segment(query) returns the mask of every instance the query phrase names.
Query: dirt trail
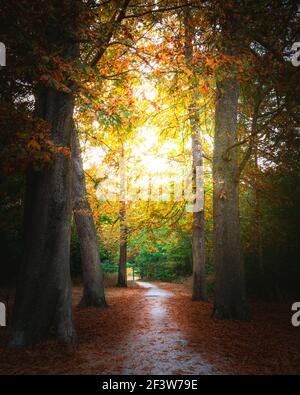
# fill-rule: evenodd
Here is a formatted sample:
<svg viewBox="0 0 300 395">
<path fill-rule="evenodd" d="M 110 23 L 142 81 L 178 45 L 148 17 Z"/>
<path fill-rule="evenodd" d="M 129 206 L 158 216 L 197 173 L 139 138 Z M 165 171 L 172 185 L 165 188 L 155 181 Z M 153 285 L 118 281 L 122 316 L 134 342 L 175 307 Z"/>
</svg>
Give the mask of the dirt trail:
<svg viewBox="0 0 300 395">
<path fill-rule="evenodd" d="M 252 303 L 253 322 L 221 321 L 211 319 L 212 301 L 204 303 L 191 301 L 189 289 L 181 284 L 159 283 L 146 283 L 140 281 L 125 288 L 112 287 L 105 289 L 109 306 L 107 309 L 87 308 L 77 308 L 82 294 L 82 287 L 74 287 L 73 294 L 75 326 L 79 335 L 80 343 L 77 349 L 64 348 L 53 339 L 34 348 L 12 349 L 5 347 L 10 337 L 10 327 L 0 327 L 0 374 L 167 374 L 210 374 L 214 373 L 239 374 L 300 374 L 300 341 L 299 330 L 290 325 L 290 306 L 285 304 Z"/>
<path fill-rule="evenodd" d="M 217 372 L 211 365 L 187 347 L 187 341 L 168 312 L 166 300 L 175 296 L 172 292 L 164 290 L 153 284 L 146 282 L 138 281 L 137 284 L 141 287 L 146 289 L 144 296 L 144 311 L 141 317 L 144 317 L 143 321 L 136 323 L 136 327 L 129 337 L 130 348 L 126 354 L 131 356 L 125 360 L 122 371 L 123 374 L 142 374 L 146 372 L 150 374 L 212 374 Z"/>
</svg>

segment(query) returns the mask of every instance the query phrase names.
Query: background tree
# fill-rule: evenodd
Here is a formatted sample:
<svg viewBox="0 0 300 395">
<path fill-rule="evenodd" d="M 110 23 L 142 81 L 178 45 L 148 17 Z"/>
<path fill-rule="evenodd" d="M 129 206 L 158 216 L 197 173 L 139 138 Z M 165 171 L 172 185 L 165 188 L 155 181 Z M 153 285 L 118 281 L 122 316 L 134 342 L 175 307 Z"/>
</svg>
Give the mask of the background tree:
<svg viewBox="0 0 300 395">
<path fill-rule="evenodd" d="M 185 58 L 187 66 L 190 70 L 190 78 L 191 102 L 189 106 L 189 115 L 191 127 L 193 172 L 193 187 L 195 194 L 195 200 L 193 216 L 192 241 L 193 271 L 193 287 L 192 296 L 193 300 L 207 300 L 207 296 L 205 274 L 205 244 L 204 221 L 204 195 L 202 198 L 202 187 L 204 183 L 202 140 L 200 128 L 199 103 L 199 79 L 193 64 L 193 48 L 196 39 L 195 34 L 195 20 L 193 20 L 192 15 L 188 6 L 184 12 L 185 40 Z"/>
<path fill-rule="evenodd" d="M 103 274 L 101 265 L 96 231 L 90 205 L 87 198 L 87 194 L 79 141 L 77 133 L 73 132 L 72 152 L 73 174 L 73 190 L 72 201 L 74 217 L 81 248 L 81 258 L 83 273 L 83 283 L 84 287 L 83 296 L 80 302 L 80 306 L 88 306 L 105 307 L 106 303 L 104 289 L 104 285 Z"/>
</svg>

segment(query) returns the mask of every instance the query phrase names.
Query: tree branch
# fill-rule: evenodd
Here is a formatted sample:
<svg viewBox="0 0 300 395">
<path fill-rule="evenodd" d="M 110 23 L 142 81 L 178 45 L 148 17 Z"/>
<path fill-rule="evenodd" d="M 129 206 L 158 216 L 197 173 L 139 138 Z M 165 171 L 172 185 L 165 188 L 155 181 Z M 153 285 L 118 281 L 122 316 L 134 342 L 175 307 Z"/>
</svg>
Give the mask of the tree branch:
<svg viewBox="0 0 300 395">
<path fill-rule="evenodd" d="M 119 26 L 126 15 L 126 11 L 130 2 L 130 0 L 124 0 L 123 4 L 114 14 L 109 23 L 110 27 L 103 42 L 101 44 L 99 49 L 90 64 L 91 67 L 95 67 L 102 57 L 112 37 L 116 30 Z"/>
</svg>

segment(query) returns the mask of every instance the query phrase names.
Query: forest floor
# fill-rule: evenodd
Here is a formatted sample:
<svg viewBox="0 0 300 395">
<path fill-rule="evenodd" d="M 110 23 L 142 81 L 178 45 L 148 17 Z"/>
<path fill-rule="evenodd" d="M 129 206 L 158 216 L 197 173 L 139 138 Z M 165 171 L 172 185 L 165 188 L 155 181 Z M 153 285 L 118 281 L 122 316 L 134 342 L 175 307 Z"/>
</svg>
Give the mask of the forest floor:
<svg viewBox="0 0 300 395">
<path fill-rule="evenodd" d="M 293 328 L 290 323 L 290 306 L 286 305 L 259 303 L 252 303 L 253 321 L 245 323 L 211 320 L 212 302 L 192 302 L 189 291 L 185 285 L 164 283 L 146 283 L 132 284 L 128 289 L 112 288 L 107 289 L 108 308 L 102 309 L 76 307 L 82 292 L 80 286 L 73 289 L 74 303 L 74 318 L 80 341 L 78 349 L 69 349 L 50 341 L 46 344 L 22 350 L 13 350 L 5 348 L 9 335 L 9 328 L 0 328 L 0 374 L 228 374 L 300 374 L 300 328 Z"/>
</svg>

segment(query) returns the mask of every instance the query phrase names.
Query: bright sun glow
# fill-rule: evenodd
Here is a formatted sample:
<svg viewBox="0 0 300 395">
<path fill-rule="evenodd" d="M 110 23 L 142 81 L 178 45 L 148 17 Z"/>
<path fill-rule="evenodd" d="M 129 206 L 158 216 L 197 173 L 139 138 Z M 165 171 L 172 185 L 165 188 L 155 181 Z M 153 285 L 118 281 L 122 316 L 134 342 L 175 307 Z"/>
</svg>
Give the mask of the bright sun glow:
<svg viewBox="0 0 300 395">
<path fill-rule="evenodd" d="M 91 146 L 86 148 L 85 152 L 82 153 L 83 159 L 83 166 L 84 170 L 86 170 L 92 167 L 98 167 L 101 163 L 103 160 L 105 156 L 105 152 L 102 147 L 91 147 Z"/>
<path fill-rule="evenodd" d="M 166 159 L 162 158 L 157 158 L 152 155 L 148 155 L 143 158 L 142 163 L 143 167 L 147 169 L 148 172 L 152 174 L 159 173 L 163 173 L 169 170 L 169 165 Z"/>
<path fill-rule="evenodd" d="M 140 100 L 147 99 L 145 100 L 154 101 L 157 97 L 157 90 L 147 81 L 143 81 L 143 82 L 138 88 L 135 93 L 135 96 Z"/>
<path fill-rule="evenodd" d="M 94 120 L 92 124 L 92 125 L 94 129 L 98 129 L 100 125 L 98 121 L 96 120 Z"/>
</svg>

